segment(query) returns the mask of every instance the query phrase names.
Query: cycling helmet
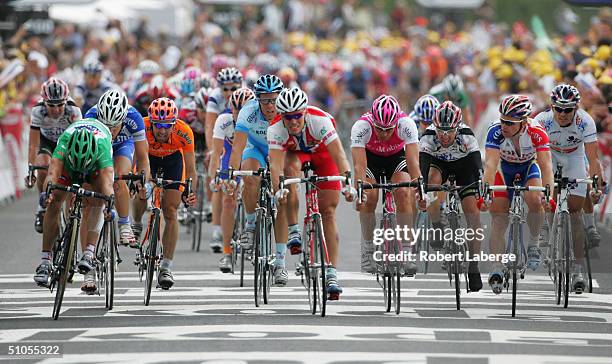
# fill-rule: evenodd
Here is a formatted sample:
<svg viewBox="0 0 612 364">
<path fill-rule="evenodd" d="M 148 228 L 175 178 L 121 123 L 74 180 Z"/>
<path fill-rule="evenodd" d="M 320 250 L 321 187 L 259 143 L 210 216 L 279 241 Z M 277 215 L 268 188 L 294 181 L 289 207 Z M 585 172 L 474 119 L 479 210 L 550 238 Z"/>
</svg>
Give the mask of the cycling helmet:
<svg viewBox="0 0 612 364">
<path fill-rule="evenodd" d="M 499 111 L 502 116 L 511 117 L 515 118 L 522 119 L 526 118 L 531 115 L 532 111 L 532 105 L 528 96 L 524 95 L 512 94 L 514 95 L 509 95 L 503 98 L 501 103 L 499 107 Z"/>
<path fill-rule="evenodd" d="M 266 74 L 261 76 L 254 85 L 254 91 L 257 96 L 263 93 L 276 93 L 281 92 L 284 88 L 283 83 L 279 77 L 270 74 Z"/>
<path fill-rule="evenodd" d="M 450 74 L 444 78 L 443 83 L 444 87 L 451 98 L 457 97 L 463 90 L 464 86 L 460 76 L 454 74 Z"/>
<path fill-rule="evenodd" d="M 418 120 L 426 124 L 431 124 L 434 118 L 436 110 L 440 104 L 437 98 L 429 94 L 427 94 L 420 97 L 417 101 L 414 107 L 414 111 Z"/>
<path fill-rule="evenodd" d="M 276 100 L 276 110 L 280 113 L 288 113 L 296 111 L 305 109 L 308 104 L 308 98 L 305 92 L 298 88 L 294 87 L 289 89 L 283 89 Z"/>
<path fill-rule="evenodd" d="M 207 105 L 208 99 L 208 89 L 205 87 L 201 87 L 197 93 L 196 92 L 195 98 L 196 106 L 200 109 L 201 109 L 205 110 Z"/>
<path fill-rule="evenodd" d="M 216 77 L 217 82 L 221 85 L 227 83 L 242 83 L 243 79 L 242 75 L 239 70 L 233 67 L 229 67 L 223 69 L 219 71 Z"/>
<path fill-rule="evenodd" d="M 175 123 L 178 113 L 178 109 L 174 101 L 166 97 L 162 97 L 154 100 L 151 104 L 148 109 L 148 113 L 150 120 L 154 122 L 171 123 Z"/>
<path fill-rule="evenodd" d="M 211 69 L 214 70 L 220 70 L 228 66 L 228 61 L 226 56 L 221 54 L 220 54 L 213 56 L 211 63 Z"/>
<path fill-rule="evenodd" d="M 245 81 L 248 87 L 254 90 L 255 86 L 255 84 L 259 78 L 260 76 L 257 70 L 252 68 L 248 70 L 247 70 L 245 74 Z"/>
<path fill-rule="evenodd" d="M 72 134 L 67 144 L 67 151 L 64 158 L 72 169 L 83 174 L 89 172 L 95 168 L 96 156 L 98 152 L 98 145 L 95 139 L 94 132 L 85 127 L 78 127 Z M 96 119 L 84 119 L 87 121 Z"/>
<path fill-rule="evenodd" d="M 551 96 L 551 100 L 554 105 L 564 107 L 575 107 L 580 101 L 581 97 L 579 92 L 577 88 L 571 85 L 567 84 L 559 84 L 552 89 Z"/>
<path fill-rule="evenodd" d="M 444 101 L 436 110 L 435 117 L 433 122 L 436 128 L 445 129 L 453 129 L 457 127 L 461 121 L 462 117 L 461 109 L 450 101 Z"/>
<path fill-rule="evenodd" d="M 147 59 L 140 62 L 138 66 L 138 70 L 144 75 L 145 74 L 157 74 L 160 72 L 160 68 L 158 64 L 156 62 Z"/>
<path fill-rule="evenodd" d="M 240 110 L 245 103 L 250 100 L 255 99 L 255 95 L 252 90 L 246 87 L 243 87 L 233 92 L 229 100 L 231 106 L 233 110 Z"/>
<path fill-rule="evenodd" d="M 124 92 L 112 89 L 105 92 L 100 98 L 97 104 L 97 116 L 98 120 L 110 128 L 114 127 L 122 123 L 126 118 L 128 111 L 128 98 Z"/>
<path fill-rule="evenodd" d="M 398 102 L 395 97 L 388 95 L 383 94 L 376 98 L 372 104 L 371 113 L 374 124 L 382 128 L 388 128 L 393 127 L 397 124 L 401 110 L 400 106 Z"/>
<path fill-rule="evenodd" d="M 69 91 L 68 85 L 62 80 L 58 78 L 52 77 L 47 80 L 41 87 L 41 95 L 44 101 L 57 102 L 64 102 L 68 99 Z"/>
<path fill-rule="evenodd" d="M 199 87 L 210 88 L 215 87 L 216 84 L 215 83 L 216 81 L 207 73 L 202 73 L 200 80 L 200 81 Z"/>
<path fill-rule="evenodd" d="M 164 96 L 168 87 L 165 77 L 162 75 L 155 75 L 149 83 L 147 91 L 148 96 L 152 99 L 156 99 Z"/>
<path fill-rule="evenodd" d="M 195 92 L 200 84 L 202 78 L 202 74 L 200 70 L 196 67 L 189 67 L 183 71 L 183 74 L 180 83 L 180 90 L 182 95 L 188 95 Z"/>
<path fill-rule="evenodd" d="M 83 72 L 85 73 L 94 74 L 102 72 L 103 68 L 102 64 L 97 60 L 91 60 L 93 61 L 86 62 L 83 67 Z"/>
</svg>

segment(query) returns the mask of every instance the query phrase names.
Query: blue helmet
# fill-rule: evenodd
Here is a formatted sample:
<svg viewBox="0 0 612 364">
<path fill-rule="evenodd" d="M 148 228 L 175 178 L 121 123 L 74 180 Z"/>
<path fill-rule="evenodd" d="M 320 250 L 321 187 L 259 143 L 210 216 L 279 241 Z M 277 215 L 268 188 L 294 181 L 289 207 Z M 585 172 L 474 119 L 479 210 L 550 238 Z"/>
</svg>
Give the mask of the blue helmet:
<svg viewBox="0 0 612 364">
<path fill-rule="evenodd" d="M 254 91 L 257 96 L 263 93 L 277 93 L 283 90 L 284 86 L 280 78 L 274 75 L 267 74 L 262 76 L 255 82 L 254 87 Z"/>
<path fill-rule="evenodd" d="M 436 97 L 429 94 L 427 94 L 420 97 L 417 101 L 414 107 L 414 111 L 419 121 L 430 125 L 434 118 L 436 110 L 440 104 Z"/>
</svg>

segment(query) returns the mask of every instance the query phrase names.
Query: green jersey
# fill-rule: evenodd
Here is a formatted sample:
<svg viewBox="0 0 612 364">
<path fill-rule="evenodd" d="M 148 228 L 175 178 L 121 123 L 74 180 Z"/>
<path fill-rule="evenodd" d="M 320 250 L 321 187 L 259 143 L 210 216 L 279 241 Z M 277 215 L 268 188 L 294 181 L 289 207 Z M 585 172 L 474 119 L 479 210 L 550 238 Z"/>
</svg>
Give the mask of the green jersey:
<svg viewBox="0 0 612 364">
<path fill-rule="evenodd" d="M 437 98 L 440 103 L 447 101 L 452 101 L 456 105 L 462 109 L 463 109 L 469 105 L 469 99 L 464 89 L 462 89 L 456 97 L 450 97 L 449 93 L 443 83 L 441 83 L 434 86 L 427 92 Z"/>
<path fill-rule="evenodd" d="M 102 123 L 94 119 L 86 119 L 72 124 L 63 132 L 59 138 L 52 157 L 64 162 L 64 168 L 73 181 L 77 181 L 83 176 L 88 176 L 98 170 L 113 166 L 112 143 L 112 136 L 110 130 Z M 86 128 L 94 133 L 94 139 L 98 147 L 97 149 L 96 160 L 91 170 L 85 171 L 76 171 L 65 157 L 68 151 L 68 144 L 73 133 L 82 128 Z"/>
</svg>

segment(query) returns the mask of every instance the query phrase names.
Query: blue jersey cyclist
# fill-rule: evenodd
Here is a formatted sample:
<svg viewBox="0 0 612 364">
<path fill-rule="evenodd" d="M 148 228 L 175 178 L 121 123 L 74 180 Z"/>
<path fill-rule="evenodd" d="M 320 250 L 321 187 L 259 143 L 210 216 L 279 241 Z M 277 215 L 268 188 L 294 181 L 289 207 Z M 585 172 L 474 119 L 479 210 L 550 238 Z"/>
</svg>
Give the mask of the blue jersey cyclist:
<svg viewBox="0 0 612 364">
<path fill-rule="evenodd" d="M 417 123 L 418 130 L 419 134 L 419 139 L 423 134 L 428 127 L 432 124 L 437 109 L 440 104 L 437 98 L 429 94 L 427 94 L 420 97 L 417 101 L 414 106 L 414 110 L 408 116 Z"/>
<path fill-rule="evenodd" d="M 136 108 L 128 104 L 128 97 L 120 90 L 109 90 L 102 95 L 97 104 L 86 113 L 86 117 L 95 118 L 107 126 L 110 130 L 113 137 L 112 141 L 114 169 L 117 176 L 129 173 L 132 169 L 135 153 L 138 170 L 143 171 L 148 177 L 150 171 L 148 155 L 148 144 L 146 140 L 144 122 L 142 117 Z M 116 206 L 119 217 L 119 229 L 122 244 L 137 247 L 138 243 L 130 224 L 129 213 L 129 191 L 125 181 L 119 181 L 114 184 L 116 199 Z M 134 229 L 138 235 L 143 227 L 135 224 Z"/>
<path fill-rule="evenodd" d="M 254 85 L 254 91 L 257 99 L 248 101 L 242 108 L 238 114 L 231 157 L 229 163 L 230 167 L 234 169 L 253 170 L 267 166 L 268 149 L 267 132 L 268 127 L 277 114 L 275 105 L 276 99 L 285 86 L 277 76 L 267 74 L 260 77 Z M 245 177 L 244 181 L 243 200 L 246 213 L 246 225 L 240 241 L 245 249 L 251 249 L 255 232 L 255 210 L 258 197 L 259 177 Z M 289 278 L 285 267 L 284 260 L 287 247 L 285 242 L 276 242 L 276 264 L 283 269 L 275 269 L 274 284 L 280 286 L 284 286 Z"/>
</svg>

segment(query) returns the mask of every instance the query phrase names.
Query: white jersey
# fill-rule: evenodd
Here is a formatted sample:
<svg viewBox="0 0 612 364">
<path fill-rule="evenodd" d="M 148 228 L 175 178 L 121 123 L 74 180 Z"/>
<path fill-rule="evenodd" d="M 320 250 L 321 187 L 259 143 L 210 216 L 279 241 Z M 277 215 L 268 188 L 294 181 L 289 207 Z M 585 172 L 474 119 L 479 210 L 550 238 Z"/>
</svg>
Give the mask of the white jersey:
<svg viewBox="0 0 612 364">
<path fill-rule="evenodd" d="M 420 152 L 428 154 L 439 160 L 451 162 L 461 159 L 474 152 L 479 152 L 479 148 L 477 140 L 473 132 L 468 125 L 461 123 L 458 128 L 454 143 L 447 147 L 442 146 L 438 138 L 433 124 L 426 128 L 420 140 Z"/>
<path fill-rule="evenodd" d="M 224 113 L 219 115 L 215 123 L 213 131 L 213 139 L 222 139 L 232 144 L 234 135 L 235 128 L 235 124 L 231 113 Z"/>
<path fill-rule="evenodd" d="M 578 109 L 571 124 L 565 127 L 561 127 L 554 119 L 554 115 L 552 110 L 545 111 L 538 114 L 534 120 L 540 124 L 546 131 L 549 137 L 550 147 L 553 153 L 585 155 L 584 143 L 597 142 L 597 135 L 595 123 L 591 116 L 585 110 Z"/>
<path fill-rule="evenodd" d="M 222 89 L 219 87 L 213 89 L 209 96 L 207 105 L 206 106 L 206 112 L 220 114 L 229 108 L 229 101 L 224 97 Z"/>
<path fill-rule="evenodd" d="M 267 130 L 267 138 L 269 149 L 275 149 L 287 151 L 301 151 L 310 153 L 320 151 L 327 152 L 325 147 L 338 138 L 338 135 L 335 128 L 335 122 L 332 116 L 326 112 L 314 106 L 308 106 L 306 110 L 305 120 L 305 124 L 300 135 L 296 136 L 290 136 L 279 115 L 275 118 Z"/>
<path fill-rule="evenodd" d="M 60 136 L 68 127 L 72 123 L 82 119 L 82 114 L 80 109 L 76 105 L 72 99 L 69 99 L 66 104 L 64 113 L 57 119 L 53 119 L 48 116 L 48 113 L 43 101 L 39 101 L 33 108 L 31 112 L 31 129 L 40 129 L 41 136 L 53 142 L 56 142 Z"/>
<path fill-rule="evenodd" d="M 411 144 L 418 143 L 418 131 L 415 122 L 404 113 L 402 112 L 398 121 L 398 124 L 389 140 L 383 141 L 377 138 L 373 130 L 373 120 L 370 112 L 368 112 L 355 122 L 351 130 L 351 147 L 361 147 L 374 154 L 382 156 L 389 156 L 397 153 L 403 150 L 406 144 Z"/>
</svg>

